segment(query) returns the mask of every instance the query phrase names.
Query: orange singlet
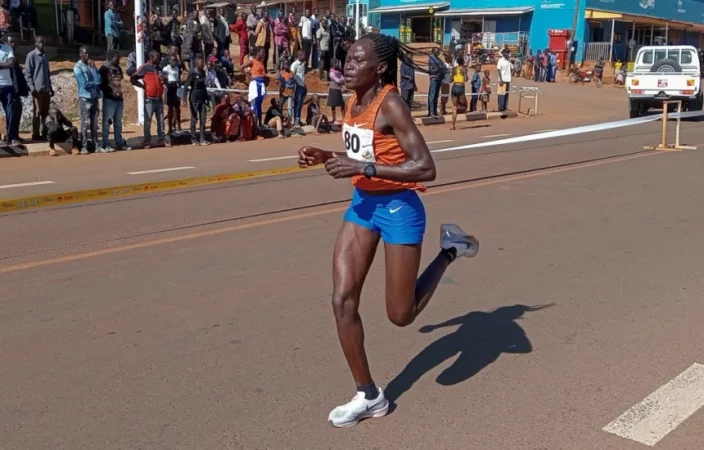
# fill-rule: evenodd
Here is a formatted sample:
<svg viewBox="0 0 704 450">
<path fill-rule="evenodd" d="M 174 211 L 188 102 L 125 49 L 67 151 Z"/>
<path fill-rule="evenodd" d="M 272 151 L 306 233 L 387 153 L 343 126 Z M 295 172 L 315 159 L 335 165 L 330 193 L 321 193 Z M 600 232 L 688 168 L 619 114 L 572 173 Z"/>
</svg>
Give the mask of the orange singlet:
<svg viewBox="0 0 704 450">
<path fill-rule="evenodd" d="M 395 165 L 405 162 L 408 158 L 401 148 L 395 135 L 386 135 L 375 131 L 375 121 L 384 99 L 392 92 L 399 92 L 391 85 L 386 85 L 360 115 L 353 118 L 351 114 L 352 106 L 356 101 L 357 97 L 354 93 L 348 102 L 344 119 L 343 130 L 343 138 L 347 156 L 359 161 L 381 165 Z M 406 189 L 411 190 L 425 191 L 425 187 L 419 183 L 411 182 L 400 182 L 376 178 L 367 179 L 364 175 L 352 177 L 352 182 L 355 187 L 363 191 L 394 191 Z"/>
<path fill-rule="evenodd" d="M 264 77 L 265 76 L 265 72 L 263 63 L 255 59 L 252 59 L 251 73 L 251 77 L 254 78 Z"/>
</svg>

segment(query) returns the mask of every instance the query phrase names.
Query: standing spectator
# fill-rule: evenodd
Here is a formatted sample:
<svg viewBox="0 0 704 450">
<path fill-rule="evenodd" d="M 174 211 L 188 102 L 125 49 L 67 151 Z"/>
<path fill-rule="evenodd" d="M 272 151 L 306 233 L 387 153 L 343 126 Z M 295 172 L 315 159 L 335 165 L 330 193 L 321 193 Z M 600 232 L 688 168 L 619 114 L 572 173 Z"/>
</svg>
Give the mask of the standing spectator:
<svg viewBox="0 0 704 450">
<path fill-rule="evenodd" d="M 206 85 L 207 75 L 203 58 L 199 56 L 195 58 L 193 70 L 189 72 L 188 77 L 184 85 L 184 89 L 190 89 L 190 111 L 191 115 L 190 126 L 191 139 L 194 146 L 199 144 L 196 133 L 196 123 L 200 122 L 200 145 L 208 145 L 211 143 L 205 140 L 205 130 L 206 110 L 209 99 Z"/>
<path fill-rule="evenodd" d="M 529 50 L 526 58 L 524 71 L 522 75 L 524 79 L 533 79 L 533 74 L 535 62 L 535 57 L 532 50 Z"/>
<path fill-rule="evenodd" d="M 289 51 L 288 47 L 289 43 L 288 34 L 288 27 L 285 22 L 285 18 L 283 9 L 280 9 L 274 22 L 273 27 L 275 47 L 275 52 L 274 67 L 280 67 L 280 61 L 288 56 Z"/>
<path fill-rule="evenodd" d="M 508 108 L 510 84 L 512 80 L 512 75 L 511 64 L 508 58 L 510 54 L 509 49 L 503 48 L 500 55 L 502 55 L 497 64 L 497 70 L 499 79 L 498 108 L 500 112 L 506 111 Z"/>
<path fill-rule="evenodd" d="M 418 90 L 415 81 L 415 72 L 414 68 L 404 61 L 401 65 L 401 69 L 400 73 L 401 79 L 401 96 L 404 101 L 407 105 L 410 111 L 412 109 L 412 105 L 414 96 L 414 92 Z"/>
<path fill-rule="evenodd" d="M 428 112 L 429 116 L 438 116 L 437 107 L 443 79 L 445 76 L 445 64 L 439 59 L 440 50 L 438 47 L 434 47 L 428 61 L 429 73 L 429 82 L 430 82 L 428 98 Z"/>
<path fill-rule="evenodd" d="M 104 31 L 107 41 L 107 50 L 117 50 L 120 46 L 120 34 L 123 23 L 114 9 L 114 4 L 112 0 L 107 1 L 107 9 L 104 14 Z"/>
<path fill-rule="evenodd" d="M 539 81 L 542 82 L 546 82 L 548 70 L 548 65 L 549 61 L 548 54 L 548 50 L 546 49 L 541 52 L 540 57 L 540 70 Z"/>
<path fill-rule="evenodd" d="M 144 90 L 145 95 L 144 106 L 144 148 L 148 150 L 151 146 L 151 125 L 153 116 L 156 116 L 157 132 L 160 146 L 171 147 L 171 144 L 165 135 L 163 127 L 164 117 L 163 101 L 164 89 L 164 75 L 160 66 L 161 54 L 154 50 L 149 51 L 149 58 L 148 62 L 139 67 L 134 75 L 130 76 L 130 82 L 135 86 Z"/>
<path fill-rule="evenodd" d="M 185 66 L 190 67 L 190 62 L 194 60 L 195 56 L 201 52 L 201 44 L 197 34 L 200 32 L 200 24 L 193 14 L 189 14 L 186 20 L 185 30 L 183 36 L 183 41 L 181 49 L 181 59 Z"/>
<path fill-rule="evenodd" d="M 168 119 L 168 127 L 167 134 L 173 137 L 174 133 L 180 135 L 182 130 L 181 127 L 181 112 L 180 108 L 181 98 L 179 94 L 181 75 L 183 68 L 178 56 L 178 48 L 175 46 L 171 46 L 170 53 L 162 62 L 162 69 L 166 76 L 167 85 L 166 88 L 166 100 Z"/>
<path fill-rule="evenodd" d="M 246 19 L 244 14 L 240 14 L 234 26 L 235 33 L 238 35 L 239 51 L 239 63 L 240 65 L 244 64 L 245 57 L 249 54 L 249 32 L 246 23 Z"/>
<path fill-rule="evenodd" d="M 44 51 L 45 39 L 40 36 L 36 38 L 35 49 L 27 55 L 25 63 L 25 75 L 29 90 L 33 98 L 32 140 L 36 141 L 45 140 L 46 136 L 41 134 L 44 121 L 50 107 L 50 100 L 54 93 L 51 82 L 48 58 Z"/>
<path fill-rule="evenodd" d="M 78 138 L 78 130 L 63 114 L 58 108 L 50 108 L 44 121 L 42 134 L 46 136 L 49 142 L 49 156 L 56 156 L 55 144 L 70 141 L 72 155 L 79 155 L 80 140 Z M 68 129 L 64 129 L 65 125 Z"/>
<path fill-rule="evenodd" d="M 102 153 L 108 153 L 117 150 L 131 150 L 126 144 L 122 135 L 122 123 L 124 107 L 123 94 L 122 88 L 123 72 L 120 66 L 120 57 L 118 51 L 110 51 L 108 54 L 108 60 L 100 67 L 99 72 L 101 79 L 101 90 L 103 94 L 102 123 Z M 109 134 L 111 122 L 114 128 L 115 147 L 110 147 Z"/>
<path fill-rule="evenodd" d="M 129 77 L 130 77 L 135 73 L 136 73 L 137 68 L 136 61 L 136 53 L 137 52 L 133 51 L 128 55 L 126 66 L 126 72 Z"/>
<path fill-rule="evenodd" d="M 248 41 L 250 46 L 248 54 L 254 55 L 254 48 L 256 41 L 256 35 L 255 31 L 259 22 L 259 17 L 257 13 L 257 9 L 256 4 L 252 4 L 251 8 L 250 13 L 247 17 L 246 21 L 246 25 L 249 33 L 249 37 Z"/>
<path fill-rule="evenodd" d="M 161 8 L 157 7 L 155 10 L 155 14 L 151 15 L 150 25 L 151 37 L 151 41 L 152 49 L 160 53 L 162 52 L 161 48 L 165 43 L 165 39 L 166 27 L 163 21 L 163 13 Z"/>
<path fill-rule="evenodd" d="M 298 26 L 298 24 L 294 9 L 292 13 L 290 13 L 288 17 L 287 24 L 289 32 L 289 55 L 292 57 L 297 56 L 298 52 L 301 48 L 301 38 Z"/>
<path fill-rule="evenodd" d="M 182 44 L 181 35 L 181 26 L 180 22 L 178 18 L 178 10 L 174 8 L 171 13 L 172 14 L 170 19 L 167 23 L 165 27 L 165 35 L 167 42 L 166 42 L 168 46 L 176 46 L 180 49 Z"/>
<path fill-rule="evenodd" d="M 323 19 L 320 23 L 320 26 L 316 33 L 316 38 L 319 51 L 320 61 L 322 61 L 321 67 L 319 67 L 320 79 L 324 80 L 329 78 L 328 74 L 330 70 L 331 58 L 331 48 L 330 50 L 331 38 L 327 20 Z"/>
<path fill-rule="evenodd" d="M 535 82 L 540 82 L 541 62 L 542 54 L 542 50 L 538 50 L 538 51 L 534 59 L 533 78 Z"/>
<path fill-rule="evenodd" d="M 301 38 L 302 48 L 305 53 L 305 57 L 306 73 L 308 70 L 310 60 L 313 42 L 313 33 L 312 28 L 313 24 L 310 18 L 311 14 L 310 10 L 306 8 L 305 13 L 300 20 L 299 26 L 301 30 Z"/>
<path fill-rule="evenodd" d="M 216 21 L 217 25 L 215 33 L 215 39 L 217 43 L 218 51 L 218 57 L 222 57 L 224 51 L 227 50 L 229 51 L 230 42 L 231 42 L 229 26 L 224 16 L 224 12 L 222 8 L 217 8 L 216 13 Z"/>
<path fill-rule="evenodd" d="M 329 75 L 329 79 L 330 81 L 327 106 L 331 108 L 332 118 L 333 124 L 340 125 L 340 123 L 336 119 L 336 109 L 339 107 L 341 111 L 341 117 L 344 118 L 345 112 L 345 102 L 342 93 L 342 87 L 344 84 L 344 79 L 340 63 L 339 61 L 335 60 L 334 65 L 331 69 Z"/>
<path fill-rule="evenodd" d="M 20 145 L 22 141 L 19 137 L 19 130 L 23 106 L 21 98 L 26 97 L 30 95 L 28 85 L 21 67 L 16 61 L 10 72 L 13 84 L 14 94 L 11 106 L 13 113 L 13 119 L 11 123 L 10 134 L 12 137 L 7 139 L 11 145 Z M 14 54 L 16 42 L 13 36 L 7 34 L 6 39 L 7 45 L 11 47 Z"/>
<path fill-rule="evenodd" d="M 5 33 L 9 31 L 12 25 L 10 12 L 7 7 L 7 0 L 0 0 L 0 34 Z"/>
<path fill-rule="evenodd" d="M 481 89 L 482 83 L 481 69 L 481 65 L 477 64 L 475 67 L 475 72 L 472 77 L 471 82 L 471 94 L 472 92 L 470 103 L 470 112 L 477 111 L 477 107 L 479 98 L 479 94 Z"/>
<path fill-rule="evenodd" d="M 98 102 L 101 94 L 99 89 L 101 81 L 100 76 L 93 60 L 90 59 L 88 48 L 84 46 L 79 49 L 79 60 L 74 67 L 74 75 L 77 81 L 78 89 L 80 116 L 80 127 L 82 142 L 81 154 L 84 155 L 88 154 L 88 129 L 90 126 L 91 139 L 93 148 L 97 150 L 98 135 L 97 132 L 98 108 Z"/>
<path fill-rule="evenodd" d="M 230 78 L 234 77 L 234 72 L 235 66 L 233 61 L 230 55 L 230 51 L 226 47 L 223 51 L 219 61 L 220 61 L 222 67 Z"/>
<path fill-rule="evenodd" d="M 320 28 L 320 22 L 317 18 L 316 13 L 319 17 L 319 11 L 320 10 L 316 9 L 314 14 L 310 15 L 310 19 L 312 26 L 312 41 L 311 58 L 310 67 L 313 69 L 319 69 L 319 45 L 317 35 L 317 33 Z"/>
<path fill-rule="evenodd" d="M 301 117 L 302 108 L 307 94 L 307 90 L 305 77 L 306 63 L 306 54 L 304 50 L 299 50 L 297 58 L 291 66 L 291 72 L 293 72 L 296 83 L 296 87 L 294 93 L 294 118 L 293 123 L 297 126 L 302 126 Z"/>
<path fill-rule="evenodd" d="M 490 100 L 490 96 L 492 92 L 490 74 L 490 70 L 484 70 L 484 76 L 482 79 L 482 85 L 480 91 L 480 97 L 482 104 L 482 112 L 486 112 L 488 109 L 488 105 Z"/>
<path fill-rule="evenodd" d="M 251 81 L 249 87 L 249 92 L 248 99 L 257 118 L 258 124 L 261 128 L 262 124 L 263 104 L 264 99 L 266 96 L 266 89 L 264 79 L 265 75 L 266 53 L 264 49 L 260 47 L 258 47 L 257 55 L 242 67 L 243 70 L 247 65 L 251 66 Z"/>
<path fill-rule="evenodd" d="M 440 103 L 441 105 L 441 110 L 440 114 L 444 116 L 447 114 L 446 108 L 450 95 L 450 85 L 452 81 L 452 56 L 446 53 L 444 65 L 445 67 L 444 75 L 442 79 Z"/>
<path fill-rule="evenodd" d="M 340 23 L 338 18 L 336 15 L 332 15 L 332 20 L 330 24 L 330 32 L 332 39 L 332 48 L 333 52 L 332 59 L 340 61 L 342 65 L 342 68 L 344 68 L 345 61 L 341 57 L 341 51 L 342 45 L 344 41 L 344 35 L 346 30 L 344 26 Z"/>
<path fill-rule="evenodd" d="M 201 39 L 203 43 L 203 55 L 210 55 L 214 47 L 214 38 L 213 34 L 214 30 L 210 18 L 210 9 L 205 9 L 200 11 L 200 23 Z"/>
<path fill-rule="evenodd" d="M 141 17 L 140 21 L 142 28 L 140 35 L 141 41 L 143 42 L 144 54 L 144 61 L 148 61 L 148 52 L 152 49 L 151 44 L 151 37 L 150 26 L 149 22 L 146 17 Z"/>
<path fill-rule="evenodd" d="M 346 32 L 346 40 L 353 43 L 356 40 L 357 36 L 357 31 L 355 25 L 355 20 L 353 17 L 349 17 L 348 20 Z"/>
<path fill-rule="evenodd" d="M 550 80 L 553 83 L 557 82 L 556 81 L 557 67 L 557 56 L 555 52 L 551 50 L 549 53 L 550 69 L 551 67 Z"/>
<path fill-rule="evenodd" d="M 266 72 L 271 44 L 271 27 L 269 21 L 268 12 L 263 11 L 261 18 L 255 29 L 256 39 L 256 46 L 255 59 L 258 54 L 260 49 L 264 50 L 264 58 L 263 63 L 265 72 Z"/>
</svg>

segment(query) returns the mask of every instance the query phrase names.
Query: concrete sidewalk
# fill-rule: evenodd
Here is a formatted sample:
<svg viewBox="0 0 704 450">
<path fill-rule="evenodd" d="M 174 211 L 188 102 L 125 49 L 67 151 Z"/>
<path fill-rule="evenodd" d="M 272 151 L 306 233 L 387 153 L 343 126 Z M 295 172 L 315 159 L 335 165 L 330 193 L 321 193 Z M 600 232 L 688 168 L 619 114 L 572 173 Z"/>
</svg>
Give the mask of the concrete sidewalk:
<svg viewBox="0 0 704 450">
<path fill-rule="evenodd" d="M 49 154 L 48 142 L 38 142 L 36 143 L 29 143 L 21 146 L 6 148 L 0 148 L 0 158 L 23 156 L 45 156 Z M 502 119 L 509 119 L 518 117 L 517 113 L 513 111 L 507 111 L 505 112 L 475 112 L 463 114 L 459 114 L 457 118 L 457 123 Z M 417 126 L 427 126 L 451 123 L 452 119 L 452 114 L 434 117 L 417 116 L 417 112 L 414 119 Z M 127 138 L 128 147 L 129 146 L 136 150 L 142 147 L 143 139 L 141 135 Z M 56 148 L 58 155 L 66 155 L 70 149 L 62 149 L 61 145 L 57 144 Z M 311 134 L 315 131 L 312 126 L 305 126 L 301 128 L 305 134 Z M 134 128 L 141 131 L 141 126 L 130 126 L 125 126 L 125 129 Z"/>
</svg>

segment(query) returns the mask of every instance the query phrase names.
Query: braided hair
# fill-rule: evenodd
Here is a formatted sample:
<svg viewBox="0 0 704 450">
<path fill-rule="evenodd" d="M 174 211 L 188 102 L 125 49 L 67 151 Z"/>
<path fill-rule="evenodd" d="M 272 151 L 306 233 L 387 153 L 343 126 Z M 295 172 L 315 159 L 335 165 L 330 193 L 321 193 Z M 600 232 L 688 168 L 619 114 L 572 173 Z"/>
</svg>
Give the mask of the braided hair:
<svg viewBox="0 0 704 450">
<path fill-rule="evenodd" d="M 379 61 L 386 62 L 388 67 L 386 71 L 381 74 L 381 83 L 385 85 L 390 84 L 397 86 L 398 60 L 408 65 L 417 71 L 428 73 L 428 69 L 421 66 L 414 60 L 414 56 L 428 55 L 431 51 L 424 49 L 415 49 L 398 41 L 395 37 L 378 33 L 367 33 L 358 40 L 368 39 L 372 41 L 374 51 Z"/>
</svg>

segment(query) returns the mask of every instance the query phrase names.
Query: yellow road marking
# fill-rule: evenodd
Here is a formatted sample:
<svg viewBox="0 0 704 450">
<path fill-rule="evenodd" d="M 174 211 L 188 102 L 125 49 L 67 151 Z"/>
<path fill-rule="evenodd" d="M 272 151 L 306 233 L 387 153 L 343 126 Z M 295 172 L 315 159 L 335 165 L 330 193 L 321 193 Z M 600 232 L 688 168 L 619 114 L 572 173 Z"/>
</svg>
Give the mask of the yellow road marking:
<svg viewBox="0 0 704 450">
<path fill-rule="evenodd" d="M 70 204 L 107 199 L 140 194 L 145 194 L 225 183 L 250 179 L 288 174 L 311 169 L 303 169 L 296 167 L 243 172 L 220 175 L 197 177 L 166 181 L 144 183 L 60 193 L 49 194 L 7 199 L 0 199 L 0 213 L 35 208 Z"/>
<path fill-rule="evenodd" d="M 213 230 L 204 231 L 120 246 L 99 250 L 36 261 L 4 267 L 0 267 L 0 274 L 18 271 L 60 263 L 71 262 L 88 258 L 107 255 L 121 252 L 188 240 L 274 224 L 314 217 L 346 210 L 348 206 L 343 206 L 280 217 L 225 227 Z M 633 155 L 571 166 L 567 166 L 528 173 L 484 180 L 476 182 L 470 182 L 466 184 L 434 189 L 422 195 L 429 196 L 503 183 L 540 177 L 557 173 L 598 166 L 618 162 L 664 154 L 654 152 Z"/>
</svg>

